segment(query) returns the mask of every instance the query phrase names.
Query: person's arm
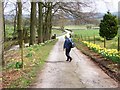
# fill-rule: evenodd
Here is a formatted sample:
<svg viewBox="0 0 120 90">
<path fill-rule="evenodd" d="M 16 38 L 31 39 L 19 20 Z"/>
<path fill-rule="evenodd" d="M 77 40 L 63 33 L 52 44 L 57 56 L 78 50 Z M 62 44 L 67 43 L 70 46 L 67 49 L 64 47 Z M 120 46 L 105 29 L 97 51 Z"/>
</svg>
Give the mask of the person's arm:
<svg viewBox="0 0 120 90">
<path fill-rule="evenodd" d="M 65 49 L 66 45 L 66 39 L 63 46 L 63 51 Z"/>
</svg>

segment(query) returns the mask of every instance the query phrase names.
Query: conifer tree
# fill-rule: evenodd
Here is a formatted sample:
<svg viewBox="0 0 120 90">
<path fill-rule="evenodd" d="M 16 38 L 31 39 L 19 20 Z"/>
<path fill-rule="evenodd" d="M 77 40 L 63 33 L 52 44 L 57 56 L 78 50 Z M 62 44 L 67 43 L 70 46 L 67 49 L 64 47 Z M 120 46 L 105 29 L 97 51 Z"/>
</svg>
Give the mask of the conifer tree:
<svg viewBox="0 0 120 90">
<path fill-rule="evenodd" d="M 99 34 L 100 36 L 108 40 L 110 40 L 114 38 L 117 34 L 118 30 L 118 24 L 116 16 L 112 15 L 108 10 L 107 15 L 106 13 L 103 17 L 103 20 L 101 20 Z"/>
</svg>

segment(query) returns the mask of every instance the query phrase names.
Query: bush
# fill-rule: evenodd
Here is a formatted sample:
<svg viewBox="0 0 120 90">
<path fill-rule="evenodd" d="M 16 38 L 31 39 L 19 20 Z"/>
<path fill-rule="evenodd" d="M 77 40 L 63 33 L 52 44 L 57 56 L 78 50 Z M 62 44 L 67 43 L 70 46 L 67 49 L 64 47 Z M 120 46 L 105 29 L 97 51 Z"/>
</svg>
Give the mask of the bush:
<svg viewBox="0 0 120 90">
<path fill-rule="evenodd" d="M 117 34 L 118 30 L 118 25 L 117 27 L 118 23 L 115 15 L 114 17 L 110 12 L 106 12 L 108 13 L 103 16 L 103 20 L 101 20 L 100 26 L 99 35 L 104 38 L 104 37 L 108 40 L 110 40 L 114 38 Z"/>
</svg>

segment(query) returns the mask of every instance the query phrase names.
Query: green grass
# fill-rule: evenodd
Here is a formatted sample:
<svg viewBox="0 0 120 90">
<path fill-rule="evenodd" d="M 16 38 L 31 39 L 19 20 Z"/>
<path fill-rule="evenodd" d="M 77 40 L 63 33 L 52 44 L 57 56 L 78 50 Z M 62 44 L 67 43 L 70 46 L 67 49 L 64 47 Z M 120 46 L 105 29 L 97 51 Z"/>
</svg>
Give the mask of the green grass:
<svg viewBox="0 0 120 90">
<path fill-rule="evenodd" d="M 45 63 L 45 61 L 47 58 L 54 45 L 56 42 L 56 40 L 53 41 L 47 42 L 45 43 L 47 44 L 43 44 L 31 46 L 27 48 L 24 48 L 24 69 L 16 69 L 15 64 L 17 62 L 21 62 L 20 55 L 20 50 L 16 51 L 8 51 L 7 53 L 7 57 L 5 58 L 6 62 L 6 64 L 4 68 L 3 69 L 3 73 L 5 73 L 5 75 L 3 77 L 3 83 L 7 81 L 7 82 L 11 83 L 5 87 L 12 88 L 25 88 L 27 87 L 38 78 L 36 78 L 37 74 L 38 73 L 39 73 Z M 17 76 L 20 75 L 17 79 L 10 81 L 12 80 L 8 80 L 10 79 L 6 77 L 8 74 L 10 77 L 15 77 Z M 17 75 L 15 76 L 12 76 L 14 73 L 15 72 L 19 73 L 18 75 L 14 74 Z M 13 72 L 12 75 L 10 73 L 10 76 L 9 73 L 12 72 Z"/>
<path fill-rule="evenodd" d="M 60 31 L 62 30 L 57 30 L 53 29 L 52 31 L 52 35 L 56 34 L 58 36 L 64 35 L 64 32 Z"/>
<path fill-rule="evenodd" d="M 77 38 L 81 38 L 82 36 L 83 40 L 88 41 L 90 40 L 90 42 L 94 43 L 94 34 L 95 36 L 95 43 L 101 46 L 102 47 L 104 47 L 104 39 L 103 38 L 99 36 L 99 30 L 97 29 L 93 29 L 89 30 L 74 30 L 74 34 L 75 34 Z M 111 40 L 106 40 L 106 48 L 109 49 L 117 49 L 118 48 L 117 43 L 117 36 Z"/>
<path fill-rule="evenodd" d="M 88 25 L 68 25 L 63 27 L 66 29 L 86 29 L 86 26 Z M 58 26 L 53 26 L 53 28 L 61 28 Z"/>
<path fill-rule="evenodd" d="M 79 38 L 82 36 L 83 39 L 89 41 L 88 39 L 90 36 L 90 40 L 93 44 L 94 42 L 94 34 L 96 39 L 96 44 L 101 45 L 99 46 L 104 47 L 104 39 L 99 36 L 99 29 L 93 29 L 87 30 L 86 27 L 88 25 L 69 25 L 64 27 L 66 28 L 64 29 L 73 29 L 74 35 L 77 35 L 78 39 Z M 107 40 L 106 43 L 106 48 L 111 49 L 117 49 L 118 48 L 117 43 L 117 36 L 111 40 Z M 60 27 L 55 26 L 58 28 Z M 93 24 L 92 26 L 94 26 Z"/>
<path fill-rule="evenodd" d="M 8 38 L 12 38 L 13 36 L 14 31 L 14 27 L 11 25 L 7 25 L 5 26 L 6 36 Z"/>
<path fill-rule="evenodd" d="M 99 30 L 97 29 L 93 29 L 89 30 L 76 30 L 72 31 L 74 32 L 74 34 L 85 36 L 95 36 L 93 35 L 98 36 L 99 36 Z"/>
<path fill-rule="evenodd" d="M 74 34 L 78 36 L 76 37 L 79 37 L 80 39 L 81 35 L 83 39 L 88 41 L 89 36 L 90 37 L 90 41 L 94 43 L 94 34 L 96 39 L 96 44 L 98 44 L 102 47 L 104 47 L 104 41 L 103 43 L 104 39 L 99 36 L 99 29 L 93 29 L 87 30 L 86 27 L 88 25 L 69 25 L 64 27 L 66 28 L 64 29 L 73 29 Z M 117 36 L 111 40 L 107 40 L 106 43 L 106 48 L 115 49 L 117 49 Z M 60 28 L 58 26 L 54 26 L 54 28 Z M 94 26 L 93 24 L 92 26 Z"/>
<path fill-rule="evenodd" d="M 84 25 L 69 25 L 64 27 L 66 28 L 64 29 L 86 29 L 86 26 Z"/>
<path fill-rule="evenodd" d="M 59 29 L 61 27 L 59 26 L 52 26 L 52 28 L 56 28 Z"/>
</svg>

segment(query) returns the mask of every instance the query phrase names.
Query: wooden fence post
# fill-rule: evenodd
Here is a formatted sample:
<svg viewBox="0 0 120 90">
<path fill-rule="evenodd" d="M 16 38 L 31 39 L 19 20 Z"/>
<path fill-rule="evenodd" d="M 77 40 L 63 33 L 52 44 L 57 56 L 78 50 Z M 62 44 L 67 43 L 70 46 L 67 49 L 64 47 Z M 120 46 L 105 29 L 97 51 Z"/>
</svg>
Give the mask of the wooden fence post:
<svg viewBox="0 0 120 90">
<path fill-rule="evenodd" d="M 83 38 L 81 34 L 81 41 L 83 41 Z"/>
<path fill-rule="evenodd" d="M 106 48 L 106 38 L 104 36 L 104 48 Z"/>
<path fill-rule="evenodd" d="M 120 25 L 118 27 L 118 51 L 120 51 Z M 118 20 L 119 24 L 120 24 L 120 21 L 119 22 Z M 120 18 L 119 16 L 119 21 L 120 19 Z"/>
<path fill-rule="evenodd" d="M 86 40 L 86 35 L 85 37 L 85 42 Z"/>
<path fill-rule="evenodd" d="M 95 43 L 95 34 L 94 36 L 94 45 Z"/>
<path fill-rule="evenodd" d="M 118 35 L 118 51 L 120 51 L 120 37 Z"/>
<path fill-rule="evenodd" d="M 90 36 L 88 36 L 88 40 L 90 44 Z"/>
</svg>

